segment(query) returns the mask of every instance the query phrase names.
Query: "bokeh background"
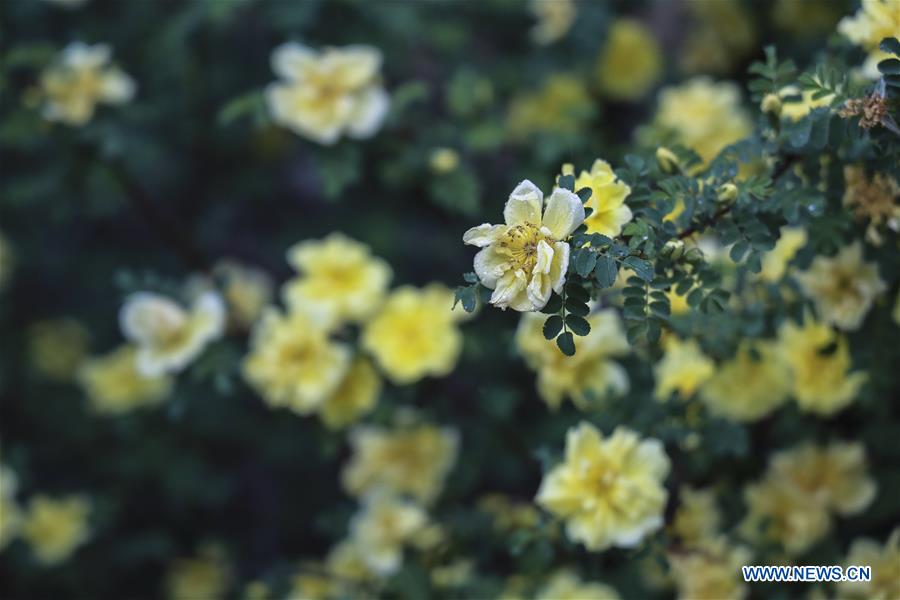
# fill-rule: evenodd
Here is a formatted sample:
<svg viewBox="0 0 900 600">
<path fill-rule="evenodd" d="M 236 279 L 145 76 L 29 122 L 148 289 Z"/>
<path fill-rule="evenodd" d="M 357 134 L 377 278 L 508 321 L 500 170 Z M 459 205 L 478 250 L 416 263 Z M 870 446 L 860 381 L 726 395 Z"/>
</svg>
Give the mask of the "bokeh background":
<svg viewBox="0 0 900 600">
<path fill-rule="evenodd" d="M 392 269 L 391 286 L 458 285 L 474 254 L 460 239 L 471 225 L 497 221 L 511 188 L 528 177 L 546 191 L 566 161 L 586 168 L 596 157 L 622 166 L 624 155 L 679 141 L 675 125 L 660 115 L 661 91 L 688 82 L 734 82 L 734 103 L 712 109 L 709 87 L 679 116 L 686 121 L 718 109 L 724 111 L 715 150 L 750 133 L 758 114 L 746 91 L 747 69 L 769 43 L 805 69 L 837 46 L 862 62 L 867 54 L 837 35 L 837 22 L 858 10 L 857 2 L 701 0 L 613 2 L 262 0 L 5 1 L 1 4 L 0 227 L 4 280 L 0 298 L 0 458 L 10 477 L 2 483 L 23 511 L 34 497 L 80 497 L 89 505 L 84 537 L 62 560 L 42 561 L 26 535 L 11 535 L 0 551 L 0 596 L 7 599 L 161 597 L 319 597 L 295 578 L 343 538 L 360 503 L 341 484 L 341 471 L 352 457 L 348 431 L 267 403 L 241 376 L 250 323 L 233 323 L 180 373 L 165 401 L 111 415 L 94 410 L 79 375 L 87 357 L 105 354 L 123 344 L 118 313 L 129 294 L 148 290 L 182 298 L 204 273 L 226 290 L 222 260 L 236 261 L 278 287 L 296 275 L 285 256 L 291 245 L 340 232 L 365 244 Z M 531 503 L 547 466 L 561 454 L 567 429 L 586 417 L 606 431 L 621 423 L 664 440 L 674 467 L 667 486 L 713 486 L 725 524 L 738 523 L 745 512 L 741 488 L 762 476 L 771 452 L 808 440 L 863 440 L 879 494 L 866 510 L 838 522 L 803 555 L 806 564 L 839 564 L 853 539 L 868 536 L 883 542 L 900 519 L 900 465 L 896 330 L 888 294 L 852 342 L 871 379 L 854 407 L 834 418 L 813 419 L 790 406 L 750 426 L 653 400 L 652 359 L 634 351 L 618 358 L 635 392 L 603 406 L 547 408 L 514 339 L 519 314 L 486 309 L 458 325 L 465 341 L 451 373 L 399 384 L 388 379 L 364 422 L 389 427 L 406 418 L 450 428 L 460 437 L 458 454 L 428 514 L 447 531 L 439 550 L 407 550 L 402 568 L 376 585 L 342 592 L 347 597 L 499 597 L 519 575 L 528 598 L 560 567 L 613 586 L 623 598 L 670 597 L 678 590 L 647 575 L 666 542 L 654 540 L 636 549 L 591 553 L 567 541 Z M 367 44 L 383 53 L 379 79 L 392 100 L 381 127 L 367 138 L 319 144 L 273 121 L 262 91 L 277 78 L 269 62 L 274 49 L 292 39 L 313 48 Z M 130 101 L 100 106 L 84 124 L 53 122 L 42 109 L 41 75 L 73 41 L 109 44 L 114 64 L 136 84 Z M 482 500 L 496 492 L 522 509 L 522 521 L 498 527 Z M 752 597 L 807 597 L 813 586 L 758 585 Z M 11 527 L 13 508 L 4 504 L 2 527 Z M 354 341 L 360 328 L 354 325 L 339 335 Z M 896 252 L 896 237 L 882 252 Z"/>
</svg>

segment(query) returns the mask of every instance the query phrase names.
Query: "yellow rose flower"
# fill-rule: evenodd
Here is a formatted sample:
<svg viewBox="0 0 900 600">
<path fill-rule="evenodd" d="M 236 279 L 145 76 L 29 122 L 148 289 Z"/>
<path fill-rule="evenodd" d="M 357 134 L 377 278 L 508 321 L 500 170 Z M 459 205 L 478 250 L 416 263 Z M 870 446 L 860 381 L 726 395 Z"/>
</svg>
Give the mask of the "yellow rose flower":
<svg viewBox="0 0 900 600">
<path fill-rule="evenodd" d="M 781 227 L 779 238 L 773 248 L 764 254 L 762 261 L 762 266 L 759 276 L 762 280 L 769 282 L 776 282 L 781 280 L 785 273 L 789 262 L 795 257 L 797 252 L 807 243 L 807 233 L 802 227 Z"/>
<path fill-rule="evenodd" d="M 867 378 L 864 373 L 850 373 L 851 359 L 846 339 L 826 325 L 807 319 L 803 326 L 787 322 L 779 329 L 779 352 L 792 371 L 793 393 L 801 410 L 825 416 L 833 414 L 850 404 Z"/>
<path fill-rule="evenodd" d="M 309 414 L 319 409 L 329 396 L 337 390 L 344 378 L 351 363 L 351 351 L 346 345 L 330 340 L 331 324 L 321 319 L 316 319 L 300 311 L 292 311 L 284 314 L 274 307 L 269 307 L 253 329 L 250 344 L 250 352 L 244 360 L 243 367 L 244 377 L 263 397 L 270 406 L 287 408 L 301 415 Z"/>
<path fill-rule="evenodd" d="M 751 422 L 759 420 L 769 414 L 787 401 L 791 388 L 790 370 L 784 363 L 774 343 L 770 342 L 753 343 L 745 339 L 738 348 L 734 357 L 717 368 L 715 374 L 700 388 L 700 397 L 712 413 L 739 422 Z"/>
<path fill-rule="evenodd" d="M 678 593 L 678 599 L 743 600 L 747 594 L 747 587 L 740 575 L 740 567 L 749 563 L 752 555 L 747 547 L 730 545 L 725 538 L 719 537 L 705 542 L 701 547 L 684 552 L 669 552 L 668 557 Z"/>
<path fill-rule="evenodd" d="M 629 186 L 617 179 L 610 165 L 605 161 L 598 159 L 593 162 L 590 172 L 582 170 L 576 179 L 575 189 L 590 188 L 592 193 L 589 199 L 584 206 L 593 210 L 591 214 L 583 220 L 589 233 L 598 233 L 611 237 L 619 236 L 623 226 L 632 220 L 632 213 L 625 200 L 631 191 Z M 564 175 L 570 168 L 567 164 L 564 168 Z"/>
<path fill-rule="evenodd" d="M 600 87 L 606 95 L 615 100 L 636 100 L 644 96 L 656 83 L 662 74 L 663 60 L 660 47 L 653 34 L 638 19 L 620 18 L 613 22 L 607 33 L 607 40 L 598 60 L 596 71 Z"/>
<path fill-rule="evenodd" d="M 864 538 L 854 541 L 844 566 L 871 566 L 871 581 L 854 581 L 838 582 L 839 597 L 843 599 L 890 600 L 900 597 L 900 528 L 895 528 L 882 546 L 872 539 Z"/>
<path fill-rule="evenodd" d="M 75 319 L 63 318 L 38 322 L 29 327 L 28 339 L 31 362 L 38 371 L 50 379 L 64 382 L 71 381 L 75 376 L 80 365 L 88 350 L 89 334 L 83 325 Z"/>
<path fill-rule="evenodd" d="M 854 330 L 859 329 L 875 298 L 888 289 L 885 283 L 879 276 L 877 264 L 864 262 L 862 244 L 858 241 L 841 249 L 835 257 L 816 256 L 807 272 L 798 273 L 797 277 L 807 297 L 815 304 L 816 312 L 824 321 L 844 330 Z"/>
<path fill-rule="evenodd" d="M 286 284 L 283 293 L 286 304 L 294 309 L 301 309 L 307 312 L 319 312 L 339 321 L 363 322 L 376 312 L 383 301 L 392 273 L 386 262 L 371 255 L 369 247 L 338 233 L 333 233 L 323 240 L 300 242 L 287 251 L 287 260 L 301 275 Z"/>
<path fill-rule="evenodd" d="M 222 336 L 225 323 L 225 306 L 220 296 L 213 292 L 203 292 L 196 297 L 189 312 L 181 305 L 168 297 L 150 292 L 137 292 L 128 297 L 119 314 L 120 326 L 124 336 L 137 347 L 137 369 L 146 376 L 154 376 L 181 371 L 200 355 L 210 342 Z"/>
<path fill-rule="evenodd" d="M 368 359 L 358 357 L 352 364 L 335 392 L 324 401 L 319 410 L 319 416 L 329 429 L 340 429 L 358 420 L 373 409 L 381 392 L 382 382 L 377 372 Z"/>
<path fill-rule="evenodd" d="M 265 271 L 230 260 L 218 262 L 214 269 L 214 274 L 221 283 L 222 294 L 228 306 L 228 316 L 232 326 L 240 330 L 249 329 L 261 314 L 264 308 L 271 303 L 273 284 L 271 278 Z"/>
<path fill-rule="evenodd" d="M 527 363 L 538 375 L 537 386 L 540 396 L 552 410 L 558 409 L 566 396 L 579 408 L 584 410 L 590 407 L 592 399 L 602 399 L 611 395 L 621 395 L 628 392 L 629 382 L 626 370 L 609 358 L 628 354 L 629 348 L 620 319 L 615 311 L 605 310 L 590 315 L 587 319 L 591 327 L 589 335 L 575 337 L 576 354 L 571 357 L 564 356 L 552 340 L 546 340 L 542 331 L 546 316 L 533 313 L 522 314 L 515 338 L 517 346 Z"/>
<path fill-rule="evenodd" d="M 214 545 L 202 549 L 198 555 L 194 557 L 177 559 L 170 565 L 166 580 L 168 595 L 172 600 L 217 600 L 223 598 L 227 593 L 231 576 L 226 563 L 220 549 Z"/>
<path fill-rule="evenodd" d="M 410 384 L 426 376 L 440 377 L 449 374 L 455 366 L 462 349 L 462 335 L 457 325 L 458 321 L 467 317 L 461 310 L 452 310 L 453 292 L 441 284 L 432 284 L 420 289 L 409 286 L 399 287 L 390 295 L 380 311 L 364 328 L 361 340 L 362 347 L 371 354 L 382 371 L 396 384 Z"/>
<path fill-rule="evenodd" d="M 811 444 L 806 444 L 773 455 L 770 464 L 770 476 L 789 481 L 818 504 L 844 515 L 858 514 L 871 504 L 875 497 L 877 488 L 876 483 L 868 476 L 865 449 L 861 443 L 834 442 L 825 447 L 818 447 Z"/>
<path fill-rule="evenodd" d="M 862 0 L 861 6 L 853 17 L 844 17 L 838 25 L 838 32 L 855 44 L 870 52 L 863 68 L 865 74 L 873 79 L 880 76 L 876 64 L 890 56 L 878 48 L 882 39 L 891 37 L 900 38 L 900 10 L 898 10 L 896 0 Z"/>
<path fill-rule="evenodd" d="M 752 132 L 752 119 L 742 107 L 739 88 L 731 82 L 714 83 L 709 77 L 696 77 L 678 86 L 664 89 L 659 93 L 659 105 L 655 120 L 658 125 L 675 133 L 679 141 L 699 154 L 704 163 L 708 163 L 725 147 L 744 138 Z"/>
<path fill-rule="evenodd" d="M 534 599 L 539 600 L 619 600 L 620 596 L 615 589 L 605 584 L 597 582 L 584 582 L 573 571 L 562 570 L 555 573 L 538 592 Z"/>
<path fill-rule="evenodd" d="M 566 135 L 575 135 L 582 132 L 584 123 L 594 114 L 594 102 L 581 78 L 570 74 L 558 73 L 549 77 L 537 91 L 516 96 L 509 105 L 507 120 L 507 129 L 511 138 L 518 141 L 535 134 Z"/>
<path fill-rule="evenodd" d="M 30 500 L 22 526 L 21 535 L 28 543 L 39 562 L 48 566 L 58 564 L 64 561 L 81 545 L 87 541 L 90 533 L 88 521 L 91 510 L 90 502 L 84 498 L 76 496 L 55 499 L 42 495 L 36 495 Z"/>
<path fill-rule="evenodd" d="M 325 566 L 328 572 L 344 582 L 362 582 L 372 578 L 373 574 L 366 562 L 361 547 L 352 540 L 346 539 L 332 547 L 327 556 Z"/>
<path fill-rule="evenodd" d="M 342 473 L 342 483 L 347 492 L 357 497 L 377 492 L 386 492 L 408 495 L 426 505 L 434 501 L 441 492 L 446 477 L 456 461 L 459 443 L 458 435 L 454 430 L 423 424 L 390 431 L 374 426 L 362 426 L 353 430 L 349 439 L 354 454 Z"/>
<path fill-rule="evenodd" d="M 706 489 L 696 489 L 686 486 L 682 486 L 678 493 L 679 504 L 671 524 L 671 530 L 684 547 L 699 547 L 705 542 L 712 539 L 717 535 L 721 521 L 721 512 L 717 506 L 714 491 Z"/>
<path fill-rule="evenodd" d="M 537 44 L 548 45 L 564 37 L 568 32 L 574 23 L 577 13 L 576 4 L 571 0 L 531 0 L 530 5 L 531 11 L 538 21 L 531 31 L 532 38 Z"/>
<path fill-rule="evenodd" d="M 566 521 L 566 532 L 570 540 L 584 544 L 588 550 L 597 551 L 616 546 L 629 548 L 635 546 L 649 533 L 661 528 L 667 495 L 663 482 L 669 471 L 670 465 L 661 443 L 656 439 L 641 440 L 635 432 L 619 426 L 607 439 L 591 424 L 583 422 L 567 431 L 565 460 L 545 475 L 535 501 L 550 512 Z"/>
<path fill-rule="evenodd" d="M 864 449 L 861 444 L 833 443 L 827 447 L 818 447 L 807 444 L 773 455 L 763 481 L 750 485 L 744 492 L 749 511 L 740 528 L 749 539 L 774 541 L 782 545 L 788 553 L 794 555 L 802 553 L 827 534 L 832 525 L 832 512 L 847 515 L 857 514 L 866 508 L 874 498 L 877 486 L 867 473 Z"/>
<path fill-rule="evenodd" d="M 404 547 L 414 542 L 416 537 L 427 527 L 428 517 L 424 510 L 414 502 L 377 495 L 368 499 L 359 513 L 355 515 L 351 523 L 351 538 L 358 546 L 361 558 L 372 571 L 381 576 L 389 576 L 397 572 L 402 565 Z"/>
<path fill-rule="evenodd" d="M 282 80 L 270 84 L 266 90 L 266 100 L 274 121 L 302 136 L 324 145 L 332 145 L 343 135 L 355 138 L 369 138 L 378 131 L 388 111 L 390 99 L 379 80 L 382 57 L 378 49 L 363 45 L 354 45 L 341 48 L 326 48 L 318 52 L 295 42 L 290 42 L 277 47 L 272 54 L 272 69 Z"/>
<path fill-rule="evenodd" d="M 570 249 L 566 239 L 584 220 L 584 208 L 578 196 L 564 188 L 555 188 L 543 210 L 543 194 L 532 182 L 525 180 L 514 189 L 504 209 L 505 225 L 493 225 L 486 223 L 468 230 L 463 237 L 463 242 L 482 248 L 474 258 L 474 270 L 484 286 L 494 291 L 489 302 L 502 309 L 510 308 L 524 312 L 541 310 L 546 304 L 553 290 L 560 293 L 565 282 Z"/>
<path fill-rule="evenodd" d="M 42 113 L 45 119 L 75 126 L 83 125 L 92 119 L 98 104 L 122 104 L 131 100 L 135 91 L 135 85 L 132 79 L 122 71 L 109 65 L 111 54 L 109 46 L 103 44 L 89 45 L 79 42 L 73 42 L 66 47 L 57 61 L 41 75 L 39 86 L 44 100 Z"/>
<path fill-rule="evenodd" d="M 78 378 L 88 398 L 91 409 L 98 414 L 109 415 L 118 415 L 138 408 L 158 405 L 167 399 L 171 392 L 173 384 L 173 378 L 167 375 L 145 376 L 137 370 L 137 351 L 133 346 L 125 345 L 103 356 L 87 359 L 79 369 Z"/>
<path fill-rule="evenodd" d="M 671 335 L 664 340 L 664 357 L 654 366 L 655 388 L 656 399 L 665 400 L 675 391 L 682 400 L 690 397 L 708 380 L 713 376 L 715 368 L 714 362 L 704 354 L 695 340 L 682 341 Z"/>
</svg>

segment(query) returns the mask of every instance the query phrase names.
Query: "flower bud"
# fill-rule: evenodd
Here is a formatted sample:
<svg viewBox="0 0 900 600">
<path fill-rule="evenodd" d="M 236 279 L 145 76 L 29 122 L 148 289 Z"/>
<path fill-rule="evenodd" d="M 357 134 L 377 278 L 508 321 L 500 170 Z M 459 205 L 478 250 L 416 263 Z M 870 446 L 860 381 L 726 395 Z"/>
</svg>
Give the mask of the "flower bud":
<svg viewBox="0 0 900 600">
<path fill-rule="evenodd" d="M 456 151 L 451 148 L 441 147 L 436 149 L 431 153 L 430 160 L 430 166 L 433 172 L 440 174 L 445 174 L 453 171 L 459 166 L 459 157 Z"/>
<path fill-rule="evenodd" d="M 782 102 L 778 95 L 769 92 L 762 100 L 760 105 L 762 112 L 772 115 L 776 117 L 780 117 L 782 110 Z"/>
<path fill-rule="evenodd" d="M 683 241 L 679 239 L 671 239 L 666 242 L 661 250 L 661 255 L 669 258 L 673 260 L 677 260 L 683 256 L 685 252 L 685 245 Z"/>
<path fill-rule="evenodd" d="M 738 197 L 738 189 L 736 185 L 729 182 L 719 187 L 717 197 L 717 202 L 726 203 L 732 202 Z"/>
<path fill-rule="evenodd" d="M 659 166 L 662 171 L 668 174 L 672 174 L 680 172 L 681 168 L 677 157 L 671 150 L 661 145 L 656 152 L 656 159 Z"/>
<path fill-rule="evenodd" d="M 692 247 L 686 252 L 684 257 L 686 261 L 692 264 L 698 264 L 704 262 L 704 255 L 701 249 L 696 247 Z"/>
</svg>

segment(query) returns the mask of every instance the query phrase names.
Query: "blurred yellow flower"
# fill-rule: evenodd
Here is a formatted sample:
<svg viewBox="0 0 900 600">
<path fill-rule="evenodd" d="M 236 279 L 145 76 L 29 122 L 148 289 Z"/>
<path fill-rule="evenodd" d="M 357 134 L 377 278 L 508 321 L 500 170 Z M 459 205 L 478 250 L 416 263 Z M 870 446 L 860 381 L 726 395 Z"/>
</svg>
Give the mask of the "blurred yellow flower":
<svg viewBox="0 0 900 600">
<path fill-rule="evenodd" d="M 465 585 L 472 579 L 474 567 L 472 560 L 460 559 L 445 565 L 436 566 L 431 570 L 430 577 L 432 584 L 437 588 L 443 589 L 452 588 L 457 588 Z"/>
<path fill-rule="evenodd" d="M 535 134 L 570 135 L 581 133 L 584 123 L 594 114 L 594 102 L 581 78 L 563 73 L 558 73 L 549 77 L 537 91 L 515 97 L 509 106 L 507 123 L 510 136 L 517 141 Z"/>
<path fill-rule="evenodd" d="M 397 572 L 402 565 L 404 547 L 412 543 L 428 524 L 428 516 L 420 506 L 412 502 L 375 494 L 365 502 L 362 509 L 351 521 L 351 540 L 359 546 L 360 556 L 368 567 L 375 573 L 382 576 L 388 576 Z"/>
<path fill-rule="evenodd" d="M 568 268 L 570 248 L 565 240 L 584 220 L 585 211 L 580 198 L 571 191 L 556 187 L 544 206 L 543 194 L 532 182 L 525 180 L 513 190 L 504 209 L 505 225 L 483 224 L 468 230 L 462 238 L 465 243 L 482 248 L 474 258 L 474 268 L 482 285 L 494 291 L 489 302 L 502 309 L 511 308 L 522 312 L 537 311 L 545 306 L 553 291 L 561 292 Z"/>
<path fill-rule="evenodd" d="M 441 492 L 446 477 L 456 461 L 459 444 L 458 434 L 452 429 L 422 424 L 399 428 L 393 431 L 374 426 L 360 426 L 351 432 L 349 440 L 354 454 L 342 473 L 342 483 L 347 492 L 357 497 L 377 493 L 406 494 L 426 505 L 434 501 Z"/>
<path fill-rule="evenodd" d="M 862 0 L 861 5 L 855 15 L 843 18 L 838 25 L 838 32 L 855 44 L 869 52 L 869 56 L 863 67 L 864 73 L 872 79 L 880 76 L 876 65 L 880 61 L 890 57 L 878 48 L 882 39 L 890 37 L 900 38 L 900 11 L 895 0 Z"/>
<path fill-rule="evenodd" d="M 639 20 L 627 18 L 619 18 L 613 22 L 607 33 L 607 40 L 601 53 L 596 68 L 596 72 L 600 87 L 606 95 L 615 100 L 636 100 L 644 96 L 659 81 L 663 67 L 663 59 L 661 49 L 654 36 Z"/>
<path fill-rule="evenodd" d="M 826 324 L 814 321 L 808 317 L 802 326 L 786 321 L 779 330 L 779 351 L 792 371 L 793 393 L 801 410 L 824 416 L 832 415 L 850 404 L 866 379 L 866 374 L 857 372 L 850 373 L 851 359 L 846 339 Z"/>
<path fill-rule="evenodd" d="M 455 170 L 459 165 L 459 155 L 454 149 L 445 147 L 434 148 L 430 156 L 429 165 L 432 171 L 437 174 L 446 174 Z"/>
<path fill-rule="evenodd" d="M 819 0 L 776 0 L 772 7 L 772 21 L 779 28 L 795 36 L 808 37 L 824 34 L 833 30 L 841 16 L 841 8 L 839 4 L 827 2 L 823 3 Z"/>
<path fill-rule="evenodd" d="M 301 415 L 309 414 L 319 409 L 329 396 L 333 394 L 344 379 L 351 362 L 351 350 L 344 344 L 330 340 L 331 324 L 325 320 L 313 318 L 304 312 L 291 311 L 286 314 L 271 306 L 265 310 L 263 315 L 254 327 L 250 342 L 250 352 L 244 360 L 243 369 L 244 377 L 263 397 L 270 406 L 287 408 Z"/>
<path fill-rule="evenodd" d="M 659 93 L 659 105 L 656 116 L 656 123 L 663 128 L 674 132 L 681 143 L 697 152 L 704 163 L 708 163 L 725 147 L 749 135 L 752 130 L 752 120 L 741 105 L 740 90 L 733 82 L 714 83 L 709 77 L 696 77 L 676 87 L 666 88 Z"/>
<path fill-rule="evenodd" d="M 319 312 L 338 321 L 347 320 L 355 322 L 363 322 L 377 311 L 384 299 L 392 274 L 391 269 L 385 261 L 371 255 L 369 247 L 338 233 L 332 233 L 323 240 L 305 241 L 291 247 L 287 253 L 288 261 L 301 275 L 285 284 L 283 293 L 286 304 L 293 309 L 308 312 Z"/>
<path fill-rule="evenodd" d="M 577 13 L 576 4 L 571 0 L 530 0 L 530 7 L 531 11 L 538 21 L 531 31 L 532 39 L 537 43 L 543 45 L 550 44 L 562 38 L 567 34 L 574 23 Z"/>
<path fill-rule="evenodd" d="M 137 370 L 137 351 L 133 346 L 124 345 L 105 355 L 84 360 L 79 370 L 78 378 L 88 398 L 91 409 L 98 414 L 111 415 L 121 414 L 138 408 L 157 405 L 166 400 L 171 392 L 173 383 L 172 377 L 167 375 L 145 376 Z"/>
<path fill-rule="evenodd" d="M 576 179 L 575 189 L 590 188 L 592 193 L 589 199 L 584 206 L 593 210 L 592 214 L 583 220 L 589 233 L 598 233 L 611 237 L 619 236 L 623 226 L 632 220 L 632 212 L 625 202 L 632 189 L 616 177 L 610 165 L 605 161 L 598 159 L 593 162 L 590 173 L 583 169 Z M 563 174 L 574 174 L 571 165 L 564 165 Z"/>
<path fill-rule="evenodd" d="M 216 264 L 213 271 L 221 285 L 222 294 L 228 306 L 228 315 L 231 325 L 239 330 L 248 330 L 259 317 L 266 306 L 270 304 L 272 297 L 273 284 L 270 276 L 263 270 L 248 266 L 232 260 L 223 260 Z"/>
<path fill-rule="evenodd" d="M 541 516 L 537 508 L 531 503 L 513 501 L 510 497 L 500 493 L 491 493 L 480 498 L 478 502 L 478 509 L 492 516 L 494 526 L 499 530 L 505 532 L 512 532 L 519 529 L 534 529 L 540 522 Z"/>
<path fill-rule="evenodd" d="M 818 447 L 808 444 L 777 453 L 770 460 L 769 467 L 763 480 L 746 488 L 745 497 L 749 511 L 740 528 L 749 539 L 774 541 L 782 545 L 789 554 L 801 554 L 825 535 L 831 527 L 833 511 L 843 515 L 858 514 L 874 500 L 876 490 L 875 483 L 867 474 L 864 449 L 861 444 L 833 443 L 827 447 Z"/>
<path fill-rule="evenodd" d="M 655 388 L 656 399 L 665 400 L 675 391 L 682 400 L 690 397 L 707 381 L 714 375 L 715 363 L 705 355 L 694 339 L 683 341 L 673 336 L 667 336 L 663 343 L 664 354 L 661 360 L 654 366 Z"/>
<path fill-rule="evenodd" d="M 821 448 L 808 443 L 774 454 L 770 460 L 770 476 L 788 481 L 817 504 L 843 515 L 859 514 L 875 499 L 877 488 L 875 481 L 868 476 L 865 448 L 861 443 L 833 442 Z"/>
<path fill-rule="evenodd" d="M 842 204 L 850 209 L 857 220 L 870 220 L 866 232 L 866 240 L 876 245 L 882 245 L 883 237 L 879 229 L 884 225 L 893 232 L 900 231 L 900 186 L 895 178 L 883 173 L 875 173 L 871 178 L 867 177 L 864 168 L 857 166 L 848 166 L 844 167 L 845 191 Z"/>
<path fill-rule="evenodd" d="M 44 100 L 42 112 L 45 119 L 75 126 L 84 125 L 92 119 L 98 104 L 122 104 L 131 100 L 135 91 L 135 85 L 132 79 L 122 71 L 109 65 L 111 54 L 111 48 L 105 44 L 89 45 L 79 42 L 73 42 L 64 49 L 56 62 L 42 73 L 39 84 L 40 93 Z"/>
<path fill-rule="evenodd" d="M 689 73 L 704 73 L 726 74 L 733 70 L 736 64 L 756 49 L 756 34 L 753 17 L 739 0 L 694 0 L 686 4 L 693 20 L 687 30 L 681 57 L 681 67 Z"/>
<path fill-rule="evenodd" d="M 840 599 L 891 600 L 900 597 L 900 526 L 891 532 L 883 546 L 874 540 L 866 538 L 858 539 L 851 545 L 845 566 L 871 566 L 871 581 L 837 582 Z"/>
<path fill-rule="evenodd" d="M 367 564 L 363 555 L 363 549 L 351 539 L 345 539 L 333 546 L 327 555 L 325 566 L 328 572 L 344 582 L 362 582 L 373 578 L 373 573 Z"/>
<path fill-rule="evenodd" d="M 763 281 L 774 282 L 780 281 L 786 272 L 788 263 L 795 257 L 797 253 L 807 242 L 807 233 L 805 229 L 798 227 L 785 227 L 781 228 L 779 237 L 774 247 L 769 251 L 765 253 L 762 259 L 762 267 L 759 276 Z"/>
<path fill-rule="evenodd" d="M 568 431 L 564 462 L 545 474 L 535 501 L 554 515 L 565 520 L 567 536 L 571 541 L 583 543 L 588 550 L 599 551 L 613 546 L 634 547 L 649 533 L 661 527 L 667 495 L 663 482 L 669 471 L 670 465 L 661 443 L 654 439 L 641 440 L 636 433 L 620 426 L 606 439 L 592 424 L 582 422 Z"/>
<path fill-rule="evenodd" d="M 29 327 L 28 336 L 29 352 L 32 364 L 38 372 L 51 379 L 64 382 L 70 381 L 74 378 L 81 363 L 88 351 L 89 334 L 85 327 L 77 320 L 69 317 L 38 322 Z"/>
<path fill-rule="evenodd" d="M 552 575 L 535 596 L 535 600 L 619 600 L 620 596 L 614 588 L 605 584 L 591 581 L 587 582 L 582 581 L 575 572 L 567 570 L 561 570 Z"/>
<path fill-rule="evenodd" d="M 817 313 L 824 322 L 830 323 L 843 330 L 854 330 L 859 329 L 875 298 L 888 289 L 885 283 L 879 276 L 877 264 L 864 262 L 862 244 L 858 240 L 852 244 L 841 249 L 835 257 L 817 256 L 807 271 L 796 275 L 807 297 L 813 301 Z"/>
<path fill-rule="evenodd" d="M 201 549 L 197 556 L 177 559 L 170 566 L 166 578 L 166 584 L 169 598 L 173 600 L 217 600 L 223 598 L 227 593 L 231 576 L 219 546 L 209 546 Z"/>
<path fill-rule="evenodd" d="M 752 555 L 747 547 L 729 545 L 725 537 L 718 537 L 704 543 L 701 547 L 697 547 L 685 552 L 669 552 L 668 557 L 672 572 L 680 599 L 743 600 L 747 594 L 747 587 L 740 575 L 740 567 L 749 563 Z"/>
<path fill-rule="evenodd" d="M 687 547 L 698 547 L 705 542 L 714 538 L 718 533 L 721 521 L 721 513 L 717 505 L 714 491 L 707 489 L 695 489 L 688 486 L 681 486 L 678 495 L 679 503 L 670 527 L 672 533 L 678 538 L 681 545 Z"/>
<path fill-rule="evenodd" d="M 371 353 L 380 369 L 396 384 L 409 384 L 428 376 L 440 377 L 449 374 L 455 366 L 462 349 L 462 335 L 456 323 L 467 316 L 460 310 L 452 311 L 454 293 L 441 284 L 431 284 L 421 289 L 403 285 L 391 293 L 381 310 L 364 328 L 361 339 L 362 347 Z"/>
<path fill-rule="evenodd" d="M 266 100 L 274 121 L 302 136 L 324 145 L 333 145 L 343 134 L 356 139 L 372 137 L 380 128 L 389 108 L 390 100 L 379 79 L 382 57 L 380 51 L 370 46 L 354 45 L 341 48 L 329 47 L 317 52 L 296 42 L 288 42 L 273 50 L 271 61 L 273 70 L 281 79 L 266 88 Z"/>
<path fill-rule="evenodd" d="M 200 355 L 209 343 L 223 335 L 226 313 L 224 303 L 217 293 L 206 290 L 195 298 L 189 311 L 171 298 L 152 292 L 136 292 L 127 298 L 119 314 L 120 327 L 126 339 L 137 347 L 137 369 L 147 377 L 182 371 Z"/>
<path fill-rule="evenodd" d="M 554 341 L 545 339 L 542 331 L 546 316 L 534 313 L 522 314 L 515 337 L 517 346 L 530 368 L 538 372 L 537 386 L 540 396 L 552 410 L 557 410 L 567 396 L 579 409 L 590 408 L 592 398 L 599 400 L 609 396 L 622 395 L 629 390 L 629 381 L 626 371 L 617 363 L 609 359 L 629 353 L 629 346 L 618 314 L 612 310 L 602 310 L 587 317 L 591 330 L 587 336 L 575 337 L 576 353 L 570 358 L 561 353 Z"/>
<path fill-rule="evenodd" d="M 714 374 L 700 389 L 700 397 L 712 413 L 739 422 L 753 422 L 766 416 L 786 402 L 791 390 L 791 372 L 778 353 L 778 347 L 772 342 L 753 342 L 749 340 L 743 340 L 738 348 L 734 357 L 717 368 Z"/>
<path fill-rule="evenodd" d="M 81 496 L 70 496 L 63 498 L 53 498 L 43 495 L 35 495 L 29 502 L 22 526 L 21 534 L 23 539 L 27 541 L 38 561 L 45 565 L 54 565 L 64 561 L 81 545 L 87 541 L 90 533 L 88 520 L 91 512 L 90 502 Z"/>
<path fill-rule="evenodd" d="M 358 356 L 351 365 L 336 391 L 324 401 L 319 410 L 319 416 L 329 429 L 340 429 L 358 420 L 373 409 L 381 392 L 382 382 L 376 370 L 368 359 Z"/>
</svg>

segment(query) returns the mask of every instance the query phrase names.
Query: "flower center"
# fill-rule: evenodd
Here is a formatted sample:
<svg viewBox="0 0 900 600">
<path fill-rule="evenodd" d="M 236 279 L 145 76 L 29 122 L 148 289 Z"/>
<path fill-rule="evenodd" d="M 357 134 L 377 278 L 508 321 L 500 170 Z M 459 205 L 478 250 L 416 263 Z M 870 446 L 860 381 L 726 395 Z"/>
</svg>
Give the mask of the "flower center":
<svg viewBox="0 0 900 600">
<path fill-rule="evenodd" d="M 501 236 L 496 244 L 497 250 L 508 258 L 508 262 L 513 266 L 513 270 L 522 270 L 527 273 L 531 273 L 537 261 L 538 245 L 543 240 L 552 245 L 555 240 L 544 234 L 538 226 L 530 223 L 524 223 L 507 228 L 506 232 Z"/>
</svg>

